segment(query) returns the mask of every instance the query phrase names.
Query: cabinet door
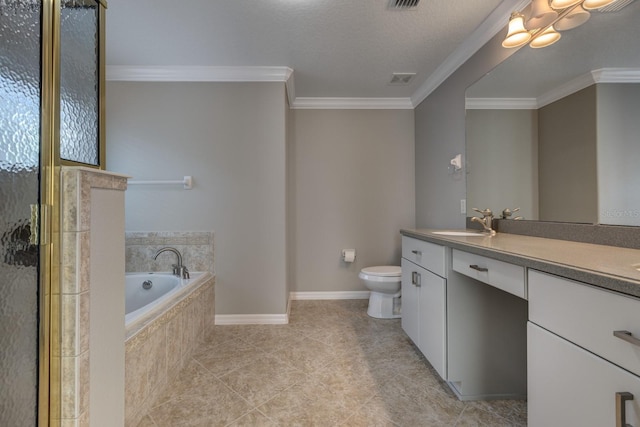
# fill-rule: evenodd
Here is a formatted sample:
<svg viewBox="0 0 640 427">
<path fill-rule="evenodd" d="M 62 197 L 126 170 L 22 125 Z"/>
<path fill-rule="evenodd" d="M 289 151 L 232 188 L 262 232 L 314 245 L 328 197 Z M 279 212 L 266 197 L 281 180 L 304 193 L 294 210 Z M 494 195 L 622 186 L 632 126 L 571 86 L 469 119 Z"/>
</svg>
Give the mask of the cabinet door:
<svg viewBox="0 0 640 427">
<path fill-rule="evenodd" d="M 534 427 L 570 426 L 594 427 L 617 426 L 616 422 L 620 415 L 616 413 L 616 392 L 629 392 L 636 396 L 634 400 L 623 403 L 626 413 L 626 423 L 636 427 L 640 426 L 640 378 L 530 322 L 528 328 L 528 426 Z"/>
<path fill-rule="evenodd" d="M 401 289 L 402 312 L 401 323 L 403 329 L 412 341 L 419 347 L 420 335 L 419 330 L 420 318 L 419 295 L 419 287 L 413 283 L 422 269 L 415 264 L 403 258 L 401 261 L 402 276 Z"/>
<path fill-rule="evenodd" d="M 433 366 L 442 378 L 446 378 L 446 325 L 445 321 L 446 297 L 446 280 L 403 258 L 402 263 L 402 327 L 407 334 Z"/>
<path fill-rule="evenodd" d="M 422 352 L 442 378 L 446 380 L 446 325 L 445 321 L 446 317 L 446 280 L 426 270 L 422 269 L 420 273 L 421 284 L 419 292 L 420 308 L 420 328 L 419 326 L 420 340 L 419 347 Z"/>
</svg>

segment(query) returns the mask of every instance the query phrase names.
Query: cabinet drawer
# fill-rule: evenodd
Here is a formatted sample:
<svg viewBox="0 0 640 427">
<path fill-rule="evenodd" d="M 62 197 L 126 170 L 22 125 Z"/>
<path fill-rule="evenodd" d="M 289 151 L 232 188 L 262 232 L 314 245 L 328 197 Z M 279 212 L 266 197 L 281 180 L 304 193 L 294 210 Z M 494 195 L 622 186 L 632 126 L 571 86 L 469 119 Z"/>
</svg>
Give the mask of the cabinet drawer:
<svg viewBox="0 0 640 427">
<path fill-rule="evenodd" d="M 445 248 L 446 247 L 406 236 L 402 236 L 402 257 L 442 277 L 446 277 L 445 258 Z"/>
<path fill-rule="evenodd" d="M 529 270 L 529 320 L 598 355 L 640 376 L 640 342 L 633 344 L 613 335 L 615 331 L 626 331 L 631 333 L 633 338 L 640 338 L 640 299 L 626 296 L 537 271 Z"/>
<path fill-rule="evenodd" d="M 527 300 L 527 293 L 525 279 L 525 268 L 523 267 L 489 258 L 483 256 L 461 251 L 453 249 L 453 270 L 522 298 Z"/>
<path fill-rule="evenodd" d="M 616 426 L 621 419 L 622 410 L 616 411 L 616 394 L 626 392 L 634 396 L 633 400 L 620 405 L 625 411 L 627 423 L 636 427 L 640 425 L 640 407 L 638 403 L 640 396 L 640 378 L 608 362 L 529 322 L 528 327 L 528 427 L 570 426 L 591 427 Z"/>
</svg>

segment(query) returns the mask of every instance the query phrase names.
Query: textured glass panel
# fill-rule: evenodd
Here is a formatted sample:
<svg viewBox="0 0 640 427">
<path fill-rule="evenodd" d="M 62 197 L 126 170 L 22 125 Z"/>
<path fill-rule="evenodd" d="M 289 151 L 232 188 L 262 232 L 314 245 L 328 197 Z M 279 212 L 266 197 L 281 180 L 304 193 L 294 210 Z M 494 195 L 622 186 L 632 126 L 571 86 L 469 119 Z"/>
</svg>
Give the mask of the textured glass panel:
<svg viewBox="0 0 640 427">
<path fill-rule="evenodd" d="M 20 0 L 0 0 L 0 426 L 36 426 L 37 402 L 38 344 L 38 246 L 30 244 L 30 205 L 38 203 L 39 179 L 40 123 L 40 71 L 41 19 L 40 2 Z"/>
<path fill-rule="evenodd" d="M 99 118 L 98 89 L 98 3 L 94 0 L 75 0 L 62 2 L 60 36 L 61 42 L 61 103 L 60 130 L 61 158 L 73 161 L 94 165 L 99 164 L 98 122 Z"/>
</svg>

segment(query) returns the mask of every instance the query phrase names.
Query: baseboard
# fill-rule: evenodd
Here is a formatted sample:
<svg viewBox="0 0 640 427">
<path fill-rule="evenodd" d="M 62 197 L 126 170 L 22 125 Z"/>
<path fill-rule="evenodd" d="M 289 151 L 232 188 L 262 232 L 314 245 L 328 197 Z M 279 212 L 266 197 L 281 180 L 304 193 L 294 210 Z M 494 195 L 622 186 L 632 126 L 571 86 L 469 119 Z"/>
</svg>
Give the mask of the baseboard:
<svg viewBox="0 0 640 427">
<path fill-rule="evenodd" d="M 284 314 L 251 314 L 229 315 L 215 315 L 215 325 L 239 325 L 262 324 L 288 324 L 289 315 L 286 313 Z"/>
<path fill-rule="evenodd" d="M 290 300 L 333 300 L 356 299 L 368 299 L 370 292 L 368 291 L 338 291 L 334 292 L 328 291 L 322 291 L 318 292 L 290 292 Z"/>
</svg>

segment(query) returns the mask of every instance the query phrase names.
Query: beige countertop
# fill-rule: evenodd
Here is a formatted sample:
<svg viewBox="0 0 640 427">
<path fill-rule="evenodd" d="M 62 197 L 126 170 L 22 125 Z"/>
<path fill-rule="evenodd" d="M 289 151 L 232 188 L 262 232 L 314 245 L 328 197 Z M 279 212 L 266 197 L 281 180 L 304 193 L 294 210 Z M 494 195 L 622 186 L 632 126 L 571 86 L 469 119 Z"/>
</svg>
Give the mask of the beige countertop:
<svg viewBox="0 0 640 427">
<path fill-rule="evenodd" d="M 450 236 L 433 234 L 433 232 L 443 230 L 418 229 L 402 229 L 401 234 L 438 244 L 493 258 L 591 284 L 599 287 L 640 297 L 640 271 L 635 266 L 640 269 L 640 250 L 593 244 L 504 233 L 498 233 L 494 236 Z"/>
</svg>

